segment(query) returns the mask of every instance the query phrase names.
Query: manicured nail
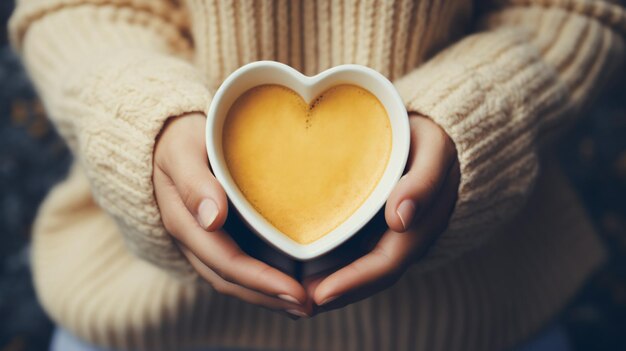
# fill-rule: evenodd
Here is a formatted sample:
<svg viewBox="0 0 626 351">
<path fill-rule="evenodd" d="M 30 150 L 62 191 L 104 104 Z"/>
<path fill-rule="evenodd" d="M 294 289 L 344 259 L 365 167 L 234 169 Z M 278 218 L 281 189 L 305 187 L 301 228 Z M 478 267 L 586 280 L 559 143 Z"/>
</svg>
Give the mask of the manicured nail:
<svg viewBox="0 0 626 351">
<path fill-rule="evenodd" d="M 295 316 L 303 318 L 307 318 L 310 316 L 305 313 L 301 311 L 293 309 L 289 309 L 285 311 Z"/>
<path fill-rule="evenodd" d="M 398 207 L 396 211 L 402 223 L 403 227 L 403 231 L 406 231 L 412 222 L 415 211 L 415 203 L 411 200 L 407 199 L 402 201 Z"/>
<path fill-rule="evenodd" d="M 216 203 L 211 199 L 205 199 L 201 201 L 201 202 L 198 208 L 198 221 L 201 227 L 205 229 L 205 230 L 214 222 L 218 215 L 219 211 Z"/>
<path fill-rule="evenodd" d="M 329 297 L 322 301 L 319 305 L 320 306 L 327 304 L 337 299 L 340 296 L 333 296 Z"/>
<path fill-rule="evenodd" d="M 285 301 L 296 304 L 300 304 L 300 302 L 295 298 L 289 295 L 285 294 L 279 294 L 278 297 L 279 298 Z"/>
</svg>

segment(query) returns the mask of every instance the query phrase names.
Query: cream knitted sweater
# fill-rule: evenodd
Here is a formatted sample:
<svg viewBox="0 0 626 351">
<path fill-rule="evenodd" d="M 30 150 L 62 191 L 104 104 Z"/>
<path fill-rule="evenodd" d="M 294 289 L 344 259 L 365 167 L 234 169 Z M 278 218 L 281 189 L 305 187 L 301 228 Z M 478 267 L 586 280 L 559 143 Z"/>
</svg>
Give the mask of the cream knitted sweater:
<svg viewBox="0 0 626 351">
<path fill-rule="evenodd" d="M 540 176 L 538 145 L 551 130 L 574 120 L 624 58 L 625 10 L 607 1 L 579 0 L 511 0 L 475 5 L 465 0 L 230 1 L 206 0 L 20 0 L 10 23 L 12 43 L 21 54 L 53 121 L 75 154 L 76 164 L 67 180 L 47 198 L 35 227 L 33 254 L 36 286 L 42 302 L 54 320 L 89 342 L 113 347 L 146 350 L 173 350 L 196 345 L 216 345 L 308 350 L 499 350 L 528 336 L 557 311 L 603 258 L 603 251 L 569 187 L 549 161 Z M 414 265 L 393 288 L 349 307 L 296 323 L 283 317 L 218 294 L 194 280 L 195 275 L 162 226 L 151 183 L 154 140 L 167 118 L 194 111 L 205 111 L 214 90 L 227 75 L 242 64 L 259 59 L 280 60 L 310 75 L 343 62 L 370 66 L 393 79 L 409 110 L 431 117 L 446 130 L 457 146 L 462 173 L 458 201 L 449 226 L 422 261 Z"/>
</svg>

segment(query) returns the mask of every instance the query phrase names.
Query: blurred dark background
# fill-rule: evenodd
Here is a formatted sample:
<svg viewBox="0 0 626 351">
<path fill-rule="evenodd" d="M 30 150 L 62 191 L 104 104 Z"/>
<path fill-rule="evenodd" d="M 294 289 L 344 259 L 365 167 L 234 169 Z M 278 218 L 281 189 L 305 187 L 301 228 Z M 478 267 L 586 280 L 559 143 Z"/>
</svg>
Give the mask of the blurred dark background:
<svg viewBox="0 0 626 351">
<path fill-rule="evenodd" d="M 28 258 L 31 226 L 39 204 L 53 185 L 64 177 L 71 161 L 67 148 L 46 119 L 45 112 L 19 62 L 7 43 L 6 23 L 13 7 L 13 0 L 0 0 L 0 351 L 46 350 L 53 326 L 37 303 L 31 280 Z M 560 160 L 612 254 L 609 263 L 593 277 L 559 317 L 566 327 L 575 350 L 626 350 L 626 72 L 621 72 L 617 85 L 608 90 L 579 125 L 567 135 L 559 150 Z"/>
</svg>

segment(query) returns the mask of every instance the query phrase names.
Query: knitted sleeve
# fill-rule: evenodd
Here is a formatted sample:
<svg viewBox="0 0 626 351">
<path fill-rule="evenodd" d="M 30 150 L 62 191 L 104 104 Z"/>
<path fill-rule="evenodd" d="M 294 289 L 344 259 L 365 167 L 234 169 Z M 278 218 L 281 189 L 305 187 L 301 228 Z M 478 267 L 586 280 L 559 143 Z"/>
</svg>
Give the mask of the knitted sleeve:
<svg viewBox="0 0 626 351">
<path fill-rule="evenodd" d="M 395 83 L 409 110 L 430 117 L 446 131 L 456 145 L 461 169 L 461 178 L 458 199 L 447 230 L 435 242 L 422 262 L 423 267 L 431 267 L 447 261 L 477 246 L 488 238 L 500 224 L 513 216 L 523 205 L 539 172 L 538 146 L 543 136 L 555 128 L 570 123 L 598 93 L 600 88 L 624 59 L 625 46 L 623 35 L 626 30 L 626 12 L 619 6 L 603 1 L 563 0 L 501 0 L 481 17 L 477 32 L 450 46 Z"/>
<path fill-rule="evenodd" d="M 201 74 L 188 62 L 191 46 L 186 28 L 182 25 L 184 12 L 173 3 L 153 0 L 113 0 L 109 1 L 63 0 L 53 1 L 21 0 L 10 21 L 11 40 L 15 49 L 19 52 L 53 122 L 68 144 L 88 178 L 96 201 L 117 223 L 131 251 L 140 257 L 181 277 L 192 277 L 192 270 L 163 227 L 153 192 L 152 177 L 152 162 L 155 139 L 167 118 L 189 112 L 204 111 L 211 97 Z"/>
</svg>

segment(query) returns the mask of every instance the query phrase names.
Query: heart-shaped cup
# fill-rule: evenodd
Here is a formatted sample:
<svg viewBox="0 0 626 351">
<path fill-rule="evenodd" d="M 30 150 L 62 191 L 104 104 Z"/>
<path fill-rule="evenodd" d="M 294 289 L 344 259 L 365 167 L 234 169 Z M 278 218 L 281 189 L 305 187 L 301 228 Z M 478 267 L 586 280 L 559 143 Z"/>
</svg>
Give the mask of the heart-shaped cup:
<svg viewBox="0 0 626 351">
<path fill-rule="evenodd" d="M 309 77 L 286 65 L 271 61 L 258 61 L 243 66 L 235 71 L 224 81 L 215 94 L 208 109 L 206 129 L 206 143 L 209 160 L 214 174 L 223 187 L 230 200 L 246 224 L 262 238 L 281 251 L 298 260 L 308 260 L 321 256 L 340 245 L 360 230 L 382 207 L 402 174 L 408 157 L 410 142 L 409 126 L 407 112 L 399 95 L 392 83 L 375 70 L 359 65 L 340 65 L 327 70 L 315 76 Z M 334 86 L 346 84 L 358 86 L 370 92 L 378 99 L 385 109 L 391 126 L 391 151 L 387 165 L 377 185 L 358 209 L 342 223 L 316 241 L 306 244 L 301 244 L 291 239 L 276 228 L 257 211 L 241 192 L 230 173 L 224 156 L 222 139 L 224 125 L 229 110 L 237 98 L 253 87 L 269 84 L 280 85 L 295 91 L 309 104 L 321 94 Z"/>
</svg>

